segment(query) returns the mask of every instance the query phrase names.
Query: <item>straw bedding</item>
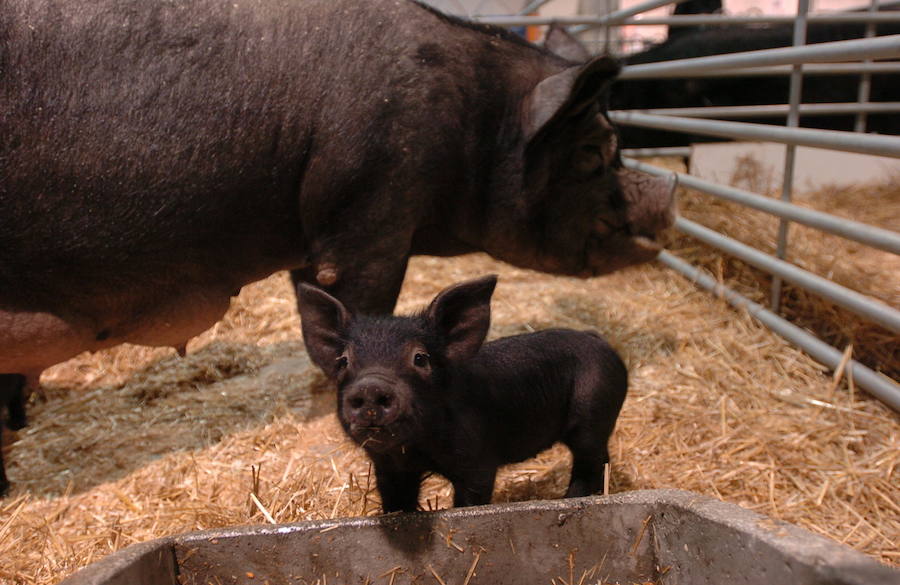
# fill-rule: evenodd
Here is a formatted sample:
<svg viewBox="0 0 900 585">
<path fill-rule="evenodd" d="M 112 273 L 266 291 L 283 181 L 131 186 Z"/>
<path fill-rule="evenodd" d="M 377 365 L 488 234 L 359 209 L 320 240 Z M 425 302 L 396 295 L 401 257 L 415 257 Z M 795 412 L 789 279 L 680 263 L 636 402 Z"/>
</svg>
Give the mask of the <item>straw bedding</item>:
<svg viewBox="0 0 900 585">
<path fill-rule="evenodd" d="M 126 545 L 168 534 L 229 525 L 378 514 L 379 504 L 366 456 L 343 437 L 333 413 L 334 391 L 306 358 L 287 276 L 278 274 L 244 289 L 222 322 L 190 343 L 184 359 L 171 350 L 124 346 L 94 355 L 83 355 L 44 373 L 42 392 L 31 399 L 31 427 L 18 433 L 6 456 L 14 491 L 0 505 L 0 583 L 50 584 Z M 491 338 L 554 326 L 596 329 L 608 337 L 630 366 L 630 390 L 611 443 L 612 465 L 611 492 L 672 486 L 717 497 L 824 534 L 889 564 L 900 564 L 900 481 L 896 478 L 900 454 L 899 417 L 764 328 L 655 263 L 589 281 L 548 276 L 503 265 L 481 254 L 451 259 L 417 258 L 412 261 L 398 310 L 419 308 L 445 285 L 493 272 L 501 276 L 493 304 Z M 900 273 L 877 253 L 859 249 L 841 250 L 802 229 L 795 231 L 793 255 L 897 306 Z M 898 340 L 788 289 L 786 309 L 835 334 L 842 347 L 852 341 L 854 356 L 896 372 Z M 558 446 L 527 462 L 504 469 L 497 480 L 495 502 L 558 497 L 564 492 L 570 463 L 567 451 Z M 753 214 L 737 216 L 704 196 L 687 194 L 682 205 L 686 215 L 742 238 L 769 238 L 773 229 Z M 857 191 L 869 201 L 881 189 L 880 204 L 861 206 L 851 196 L 822 191 L 809 199 L 839 213 L 846 205 L 855 218 L 883 224 L 900 218 L 900 190 L 895 186 Z M 677 236 L 671 244 L 682 255 L 704 264 L 745 292 L 765 298 L 760 274 Z M 422 508 L 449 507 L 451 489 L 441 478 L 431 476 L 423 489 Z"/>
<path fill-rule="evenodd" d="M 786 259 L 803 268 L 894 307 L 900 307 L 900 257 L 794 223 L 789 229 Z M 806 328 L 836 347 L 854 346 L 855 358 L 895 379 L 900 379 L 900 344 L 891 332 L 798 287 L 785 283 L 780 297 L 784 315 L 793 322 Z M 794 203 L 885 229 L 900 231 L 900 175 L 887 182 L 867 185 L 832 185 L 811 193 L 799 192 L 793 199 Z M 685 216 L 770 254 L 775 254 L 779 222 L 771 216 L 695 192 L 687 192 L 679 203 Z M 771 276 L 734 259 L 729 259 L 685 236 L 672 238 L 668 246 L 682 257 L 705 267 L 725 280 L 741 293 L 764 305 L 769 305 Z M 749 158 L 740 161 L 730 183 L 736 186 L 775 197 L 780 196 L 780 185 L 776 186 L 756 160 Z"/>
</svg>

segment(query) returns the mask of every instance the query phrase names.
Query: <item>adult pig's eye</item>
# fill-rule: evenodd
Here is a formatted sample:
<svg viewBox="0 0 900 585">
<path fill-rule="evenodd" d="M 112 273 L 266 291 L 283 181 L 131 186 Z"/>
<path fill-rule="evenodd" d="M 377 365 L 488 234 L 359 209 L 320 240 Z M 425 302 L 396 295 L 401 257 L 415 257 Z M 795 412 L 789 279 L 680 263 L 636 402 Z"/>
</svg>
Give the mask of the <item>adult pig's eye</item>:
<svg viewBox="0 0 900 585">
<path fill-rule="evenodd" d="M 413 360 L 416 367 L 423 368 L 427 367 L 429 364 L 429 355 L 422 353 L 416 353 Z"/>
<path fill-rule="evenodd" d="M 347 356 L 341 355 L 336 361 L 336 367 L 338 371 L 345 369 L 348 365 L 348 360 Z"/>
</svg>

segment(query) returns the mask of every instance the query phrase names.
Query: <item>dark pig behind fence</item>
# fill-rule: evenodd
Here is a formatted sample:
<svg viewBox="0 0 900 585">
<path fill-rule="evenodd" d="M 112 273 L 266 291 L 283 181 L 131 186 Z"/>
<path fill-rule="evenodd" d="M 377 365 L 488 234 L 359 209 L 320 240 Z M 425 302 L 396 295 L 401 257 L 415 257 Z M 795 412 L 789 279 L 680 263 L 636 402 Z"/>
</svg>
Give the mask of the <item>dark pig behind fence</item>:
<svg viewBox="0 0 900 585">
<path fill-rule="evenodd" d="M 462 22 L 409 0 L 172 0 L 84 0 L 76 2 L 5 0 L 0 9 L 0 374 L 24 374 L 33 384 L 42 370 L 84 351 L 96 351 L 122 343 L 178 347 L 216 322 L 240 287 L 279 270 L 292 270 L 296 283 L 317 283 L 353 310 L 388 314 L 393 308 L 411 254 L 452 255 L 480 250 L 516 265 L 548 272 L 589 277 L 653 259 L 659 250 L 655 235 L 673 222 L 672 184 L 621 168 L 616 135 L 605 114 L 606 93 L 619 68 L 611 58 L 572 63 L 498 28 Z"/>
<path fill-rule="evenodd" d="M 745 76 L 737 75 L 730 77 L 701 77 L 617 80 L 611 91 L 610 109 L 617 110 L 719 106 L 744 106 L 788 103 L 790 75 Z M 793 26 L 788 24 L 773 24 L 764 26 L 748 26 L 726 25 L 694 29 L 690 34 L 678 33 L 679 28 L 672 27 L 667 40 L 644 51 L 625 57 L 626 64 L 632 65 L 792 46 L 793 42 Z M 860 74 L 820 75 L 805 73 L 802 82 L 802 103 L 849 103 L 858 101 Z M 623 125 L 620 129 L 622 148 L 683 146 L 696 142 L 720 141 L 719 138 Z M 858 23 L 813 23 L 808 24 L 807 44 L 857 39 L 864 37 L 866 25 Z M 894 73 L 872 74 L 869 102 L 900 102 L 900 74 Z M 800 116 L 800 126 L 804 127 L 848 131 L 854 131 L 855 114 Z M 893 113 L 867 114 L 866 131 L 893 135 L 900 134 L 900 115 Z M 900 35 L 900 23 L 878 23 L 874 28 L 877 35 Z M 786 116 L 760 118 L 747 118 L 748 122 L 784 125 Z M 881 10 L 900 11 L 900 4 L 895 3 Z"/>
<path fill-rule="evenodd" d="M 303 285 L 298 291 L 305 343 L 313 360 L 338 384 L 338 415 L 344 429 L 372 458 L 384 512 L 416 510 L 421 479 L 426 472 L 438 472 L 453 483 L 455 506 L 488 504 L 491 499 L 497 467 L 529 458 L 560 441 L 573 451 L 573 467 L 566 497 L 584 496 L 603 490 L 605 466 L 609 461 L 608 442 L 627 391 L 627 370 L 616 352 L 596 333 L 556 329 L 504 338 L 482 345 L 490 324 L 490 301 L 497 277 L 487 277 L 451 286 L 440 293 L 423 313 L 409 317 L 370 317 L 349 312 L 342 303 L 320 289 Z"/>
</svg>

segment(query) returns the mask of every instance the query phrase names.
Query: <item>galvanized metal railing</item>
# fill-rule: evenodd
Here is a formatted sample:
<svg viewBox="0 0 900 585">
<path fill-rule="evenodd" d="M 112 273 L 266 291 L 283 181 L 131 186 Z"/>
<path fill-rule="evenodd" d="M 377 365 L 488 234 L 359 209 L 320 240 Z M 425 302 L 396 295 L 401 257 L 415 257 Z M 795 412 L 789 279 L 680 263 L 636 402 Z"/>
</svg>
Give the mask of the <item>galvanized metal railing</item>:
<svg viewBox="0 0 900 585">
<path fill-rule="evenodd" d="M 667 5 L 678 3 L 669 0 L 648 2 L 602 16 L 552 16 L 548 17 L 519 15 L 509 16 L 481 16 L 476 19 L 480 22 L 506 27 L 537 26 L 555 24 L 567 26 L 587 26 L 594 27 L 611 25 L 624 26 L 644 26 L 648 25 L 687 26 L 739 25 L 756 24 L 793 24 L 796 18 L 792 16 L 733 16 L 711 15 L 685 15 L 661 17 L 649 17 L 634 18 L 635 15 Z M 809 23 L 840 24 L 869 23 L 889 23 L 900 22 L 900 14 L 893 12 L 872 13 L 860 12 L 855 13 L 813 14 L 808 18 Z M 538 8 L 553 0 L 547 0 L 534 4 L 539 4 Z"/>
<path fill-rule="evenodd" d="M 818 360 L 835 369 L 841 363 L 842 352 L 790 323 L 777 315 L 781 278 L 863 316 L 895 333 L 900 332 L 900 311 L 747 246 L 681 217 L 676 224 L 677 229 L 773 275 L 772 310 L 768 310 L 720 284 L 700 269 L 689 265 L 669 253 L 663 253 L 660 261 L 736 306 L 742 308 Z M 613 119 L 619 123 L 731 138 L 777 142 L 792 146 L 803 145 L 900 158 L 900 138 L 896 137 L 708 120 L 693 120 L 688 117 L 634 112 L 611 112 Z M 687 175 L 678 176 L 682 185 L 736 201 L 773 214 L 780 218 L 778 255 L 783 259 L 787 246 L 787 221 L 796 221 L 900 255 L 900 234 L 824 214 L 809 214 L 789 204 L 792 182 L 793 159 L 788 158 L 785 163 L 785 180 L 781 201 L 706 182 Z M 718 66 L 734 68 L 741 66 L 796 64 L 807 60 L 862 58 L 900 57 L 900 35 L 879 38 L 830 43 L 673 62 L 672 75 L 708 71 Z M 859 385 L 894 409 L 900 411 L 900 385 L 852 359 L 849 367 Z M 795 88 L 792 103 L 778 108 L 796 117 L 800 115 L 799 90 Z M 634 68 L 626 68 L 622 77 L 649 77 L 654 71 L 643 64 L 635 75 Z M 835 110 L 834 106 L 809 105 L 804 109 Z M 854 108 L 848 104 L 838 109 L 865 111 L 871 104 Z M 629 166 L 648 171 L 647 165 L 628 160 Z M 769 115 L 772 109 L 764 106 L 755 109 L 759 115 Z"/>
<path fill-rule="evenodd" d="M 823 64 L 817 63 L 805 64 L 803 68 L 804 77 L 809 76 L 844 75 L 853 74 L 895 74 L 900 73 L 900 63 L 892 62 L 876 62 L 864 63 L 835 63 Z M 664 69 L 653 71 L 652 79 L 678 78 L 735 77 L 735 71 L 727 69 L 712 69 L 688 72 L 670 71 Z M 742 69 L 740 73 L 741 77 L 780 75 L 790 75 L 793 66 L 787 65 L 776 65 L 774 66 L 764 66 Z M 623 72 L 635 79 L 637 75 L 632 70 Z"/>
<path fill-rule="evenodd" d="M 874 24 L 900 22 L 900 11 L 877 12 L 875 1 L 868 11 L 830 14 L 808 14 L 808 0 L 799 0 L 797 16 L 740 17 L 708 15 L 672 16 L 665 18 L 634 18 L 639 14 L 673 2 L 654 0 L 605 15 L 552 18 L 516 16 L 478 19 L 507 27 L 556 23 L 570 26 L 573 33 L 597 26 L 642 25 L 686 26 L 770 23 L 794 23 L 794 47 L 790 47 L 634 65 L 623 68 L 621 79 L 747 76 L 783 74 L 792 76 L 787 104 L 701 108 L 681 108 L 609 112 L 612 119 L 618 124 L 734 139 L 775 142 L 787 145 L 781 200 L 710 182 L 682 173 L 676 173 L 680 185 L 771 214 L 780 220 L 778 251 L 774 257 L 685 218 L 676 219 L 676 229 L 773 275 L 771 308 L 767 309 L 723 285 L 701 268 L 689 264 L 667 251 L 658 257 L 662 263 L 735 306 L 741 308 L 828 367 L 837 368 L 843 361 L 844 353 L 779 316 L 780 278 L 806 289 L 893 332 L 900 333 L 900 310 L 784 261 L 791 221 L 894 254 L 900 254 L 900 233 L 790 204 L 794 165 L 793 149 L 799 145 L 900 158 L 900 137 L 797 128 L 799 115 L 857 114 L 857 130 L 863 129 L 866 114 L 900 112 L 900 102 L 869 102 L 869 75 L 874 74 L 900 74 L 900 62 L 873 62 L 877 59 L 900 59 L 900 35 L 874 36 Z M 857 103 L 823 104 L 800 104 L 800 88 L 804 75 L 840 75 L 862 74 Z M 856 383 L 895 410 L 900 411 L 900 384 L 852 359 L 846 366 Z M 866 38 L 805 45 L 807 23 L 867 23 Z M 626 149 L 624 156 L 690 156 L 691 147 Z M 705 118 L 750 118 L 779 115 L 788 118 L 785 127 Z M 673 173 L 626 157 L 626 167 L 658 175 L 669 175 Z M 551 0 L 537 0 L 528 7 L 528 13 Z"/>
<path fill-rule="evenodd" d="M 649 0 L 626 9 L 618 10 L 605 15 L 599 15 L 595 17 L 585 16 L 563 17 L 541 17 L 517 15 L 511 16 L 481 16 L 477 18 L 478 21 L 499 26 L 510 27 L 557 24 L 569 26 L 574 25 L 604 26 L 621 24 L 633 16 L 668 5 L 680 3 L 685 0 Z M 549 2 L 539 0 L 526 8 L 530 12 Z"/>
<path fill-rule="evenodd" d="M 773 104 L 757 106 L 686 107 L 680 108 L 657 108 L 641 110 L 639 113 L 652 115 L 675 116 L 697 118 L 726 118 L 730 119 L 743 118 L 787 116 L 790 110 L 790 104 Z M 845 103 L 816 103 L 799 105 L 798 111 L 801 116 L 819 116 L 862 113 L 875 114 L 900 113 L 900 102 L 870 102 L 864 103 L 849 102 Z M 896 73 L 900 73 L 899 67 Z"/>
<path fill-rule="evenodd" d="M 695 119 L 684 117 L 653 115 L 630 111 L 610 111 L 610 117 L 615 123 L 625 125 L 629 124 L 643 127 L 754 141 L 765 141 L 832 149 L 841 151 L 892 157 L 900 157 L 900 138 L 893 136 L 801 128 L 788 128 L 772 125 Z"/>
<path fill-rule="evenodd" d="M 731 68 L 731 75 L 736 75 L 734 68 L 825 62 L 842 62 L 863 59 L 900 58 L 900 34 L 866 39 L 826 42 L 796 47 L 780 48 L 661 62 L 633 65 L 625 68 L 620 75 L 620 79 L 656 78 L 661 70 L 667 71 L 669 75 L 684 76 L 715 69 Z"/>
</svg>

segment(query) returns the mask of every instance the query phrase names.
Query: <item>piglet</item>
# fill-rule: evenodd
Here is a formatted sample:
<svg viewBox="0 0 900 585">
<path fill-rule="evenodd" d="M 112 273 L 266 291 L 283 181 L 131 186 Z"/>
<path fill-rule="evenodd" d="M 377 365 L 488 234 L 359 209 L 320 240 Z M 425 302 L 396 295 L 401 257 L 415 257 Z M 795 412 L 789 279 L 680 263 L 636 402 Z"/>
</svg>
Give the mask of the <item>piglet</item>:
<svg viewBox="0 0 900 585">
<path fill-rule="evenodd" d="M 384 512 L 417 510 L 420 481 L 425 473 L 435 471 L 452 481 L 455 507 L 490 503 L 498 466 L 530 458 L 560 440 L 571 449 L 574 463 L 566 497 L 586 496 L 603 489 L 605 464 L 610 460 L 607 444 L 627 391 L 627 369 L 617 354 L 598 333 L 556 329 L 509 337 L 483 344 L 490 322 L 490 299 L 496 284 L 496 275 L 451 286 L 440 293 L 424 312 L 409 317 L 352 315 L 342 303 L 319 288 L 301 284 L 298 295 L 305 344 L 312 359 L 338 385 L 338 417 L 346 433 L 366 450 L 373 462 Z"/>
</svg>

